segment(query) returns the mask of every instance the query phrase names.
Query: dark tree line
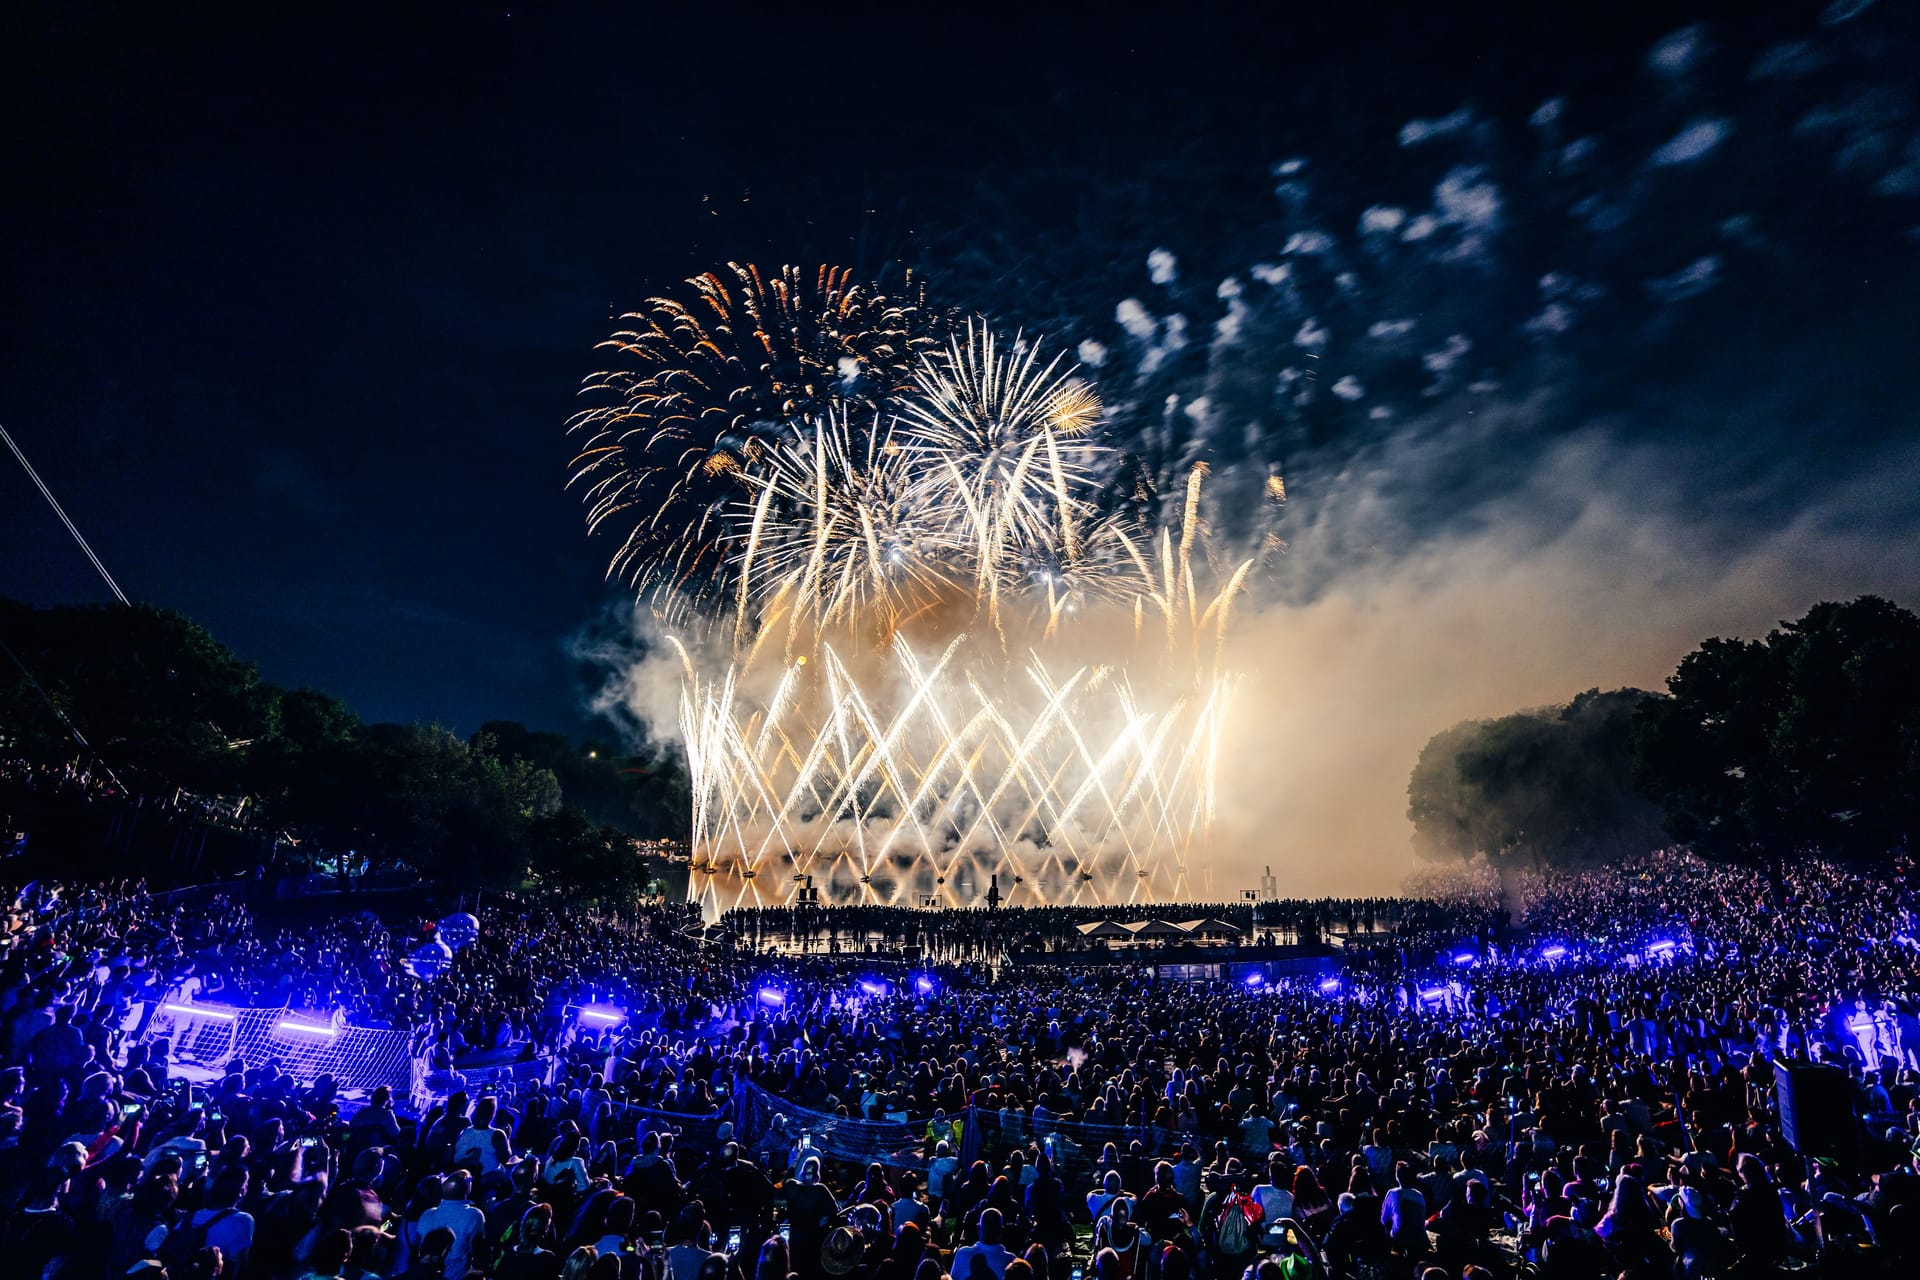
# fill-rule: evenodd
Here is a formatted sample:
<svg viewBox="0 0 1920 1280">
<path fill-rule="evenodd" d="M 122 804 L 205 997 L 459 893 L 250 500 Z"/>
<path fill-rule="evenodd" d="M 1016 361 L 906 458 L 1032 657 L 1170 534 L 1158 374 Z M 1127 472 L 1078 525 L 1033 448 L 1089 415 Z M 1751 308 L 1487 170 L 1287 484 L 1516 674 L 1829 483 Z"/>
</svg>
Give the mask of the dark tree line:
<svg viewBox="0 0 1920 1280">
<path fill-rule="evenodd" d="M 315 690 L 278 688 L 184 615 L 143 605 L 39 609 L 0 600 L 0 759 L 59 766 L 74 762 L 113 776 L 130 792 L 157 795 L 183 789 L 207 797 L 244 798 L 243 820 L 291 835 L 304 857 L 347 878 L 403 867 L 464 887 L 531 887 L 564 896 L 629 897 L 641 888 L 646 866 L 633 849 L 633 838 L 670 836 L 683 830 L 687 787 L 678 760 L 669 754 L 627 756 L 605 743 L 579 744 L 511 722 L 492 722 L 465 739 L 438 725 L 365 723 L 338 699 Z"/>
<path fill-rule="evenodd" d="M 1634 786 L 1630 745 L 1636 711 L 1647 695 L 1633 688 L 1603 693 L 1596 689 L 1580 694 L 1570 704 L 1457 725 L 1432 739 L 1419 757 L 1408 790 L 1417 850 L 1428 859 L 1470 858 L 1481 853 L 1495 863 L 1522 862 L 1537 866 L 1598 863 L 1662 844 L 1659 809 Z"/>
<path fill-rule="evenodd" d="M 1663 694 L 1589 690 L 1569 704 L 1453 726 L 1428 741 L 1409 781 L 1409 811 L 1420 856 L 1440 860 L 1485 857 L 1495 865 L 1590 865 L 1667 844 L 1685 845 L 1706 856 L 1775 870 L 1794 857 L 1819 856 L 1871 867 L 1910 853 L 1920 817 L 1920 617 L 1876 596 L 1822 605 L 1755 640 L 1710 638 L 1682 660 Z"/>
</svg>

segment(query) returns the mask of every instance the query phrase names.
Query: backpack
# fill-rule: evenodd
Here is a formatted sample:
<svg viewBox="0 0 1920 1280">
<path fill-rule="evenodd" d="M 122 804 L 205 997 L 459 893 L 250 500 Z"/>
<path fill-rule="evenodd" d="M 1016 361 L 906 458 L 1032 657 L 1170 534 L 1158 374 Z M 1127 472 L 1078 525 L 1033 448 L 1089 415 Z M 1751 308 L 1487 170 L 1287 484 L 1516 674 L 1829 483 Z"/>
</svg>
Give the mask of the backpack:
<svg viewBox="0 0 1920 1280">
<path fill-rule="evenodd" d="M 210 1229 L 217 1223 L 238 1212 L 237 1207 L 228 1207 L 216 1211 L 200 1225 L 192 1225 L 192 1214 L 183 1223 L 169 1232 L 159 1248 L 160 1259 L 170 1273 L 184 1274 L 190 1263 L 207 1245 Z"/>
<path fill-rule="evenodd" d="M 1221 1252 L 1228 1256 L 1241 1256 L 1253 1251 L 1256 1245 L 1256 1225 L 1263 1213 L 1256 1202 L 1240 1192 L 1228 1196 L 1220 1214 L 1217 1226 L 1216 1237 Z"/>
</svg>

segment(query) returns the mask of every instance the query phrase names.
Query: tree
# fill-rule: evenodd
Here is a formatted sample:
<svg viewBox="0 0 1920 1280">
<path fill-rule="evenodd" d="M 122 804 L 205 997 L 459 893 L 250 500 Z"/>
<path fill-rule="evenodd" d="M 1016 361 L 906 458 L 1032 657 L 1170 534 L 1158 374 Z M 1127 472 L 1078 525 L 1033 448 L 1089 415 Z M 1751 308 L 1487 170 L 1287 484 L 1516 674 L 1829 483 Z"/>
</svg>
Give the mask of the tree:
<svg viewBox="0 0 1920 1280">
<path fill-rule="evenodd" d="M 1632 785 L 1631 729 L 1636 707 L 1649 696 L 1632 688 L 1603 693 L 1596 689 L 1582 693 L 1566 706 L 1517 713 L 1496 720 L 1463 723 L 1437 734 L 1424 748 L 1409 783 L 1409 817 L 1414 824 L 1416 852 L 1430 860 L 1467 859 L 1482 854 L 1497 866 L 1526 861 L 1536 865 L 1568 866 L 1604 862 L 1663 844 L 1658 812 Z"/>
<path fill-rule="evenodd" d="M 564 809 L 531 822 L 527 829 L 527 853 L 532 883 L 564 901 L 597 900 L 612 903 L 628 903 L 641 894 L 647 878 L 645 861 L 637 852 L 630 837 L 613 828 L 594 823 L 577 809 Z"/>
<path fill-rule="evenodd" d="M 405 865 L 455 884 L 480 888 L 509 887 L 526 879 L 528 864 L 524 840 L 528 823 L 550 815 L 558 805 L 559 785 L 550 772 L 519 761 L 504 762 L 438 726 L 372 724 L 322 742 L 303 754 L 272 803 L 272 816 L 312 841 L 345 872 Z"/>
<path fill-rule="evenodd" d="M 1637 782 L 1661 807 L 1667 832 L 1705 856 L 1757 864 L 1775 875 L 1790 858 L 1813 853 L 1871 867 L 1911 848 L 1920 800 L 1920 618 L 1884 599 L 1868 596 L 1846 603 L 1822 603 L 1758 641 L 1712 638 L 1684 658 L 1668 683 L 1670 697 L 1643 706 L 1633 727 Z"/>
<path fill-rule="evenodd" d="M 477 747 L 506 760 L 521 760 L 549 771 L 557 778 L 563 804 L 580 810 L 591 820 L 643 838 L 685 832 L 690 805 L 690 792 L 679 756 L 666 750 L 623 755 L 608 743 L 591 741 L 577 745 L 561 734 L 533 730 L 517 722 L 489 721 L 472 740 Z"/>
<path fill-rule="evenodd" d="M 1467 720 L 1435 735 L 1423 748 L 1410 779 L 1408 816 L 1414 827 L 1414 843 L 1417 855 L 1431 861 L 1467 860 L 1484 851 L 1489 841 L 1480 824 L 1484 817 L 1483 808 L 1460 777 L 1460 754 L 1483 735 L 1487 722 Z"/>
<path fill-rule="evenodd" d="M 196 622 L 178 613 L 145 605 L 69 607 L 35 610 L 11 603 L 0 617 L 8 647 L 32 676 L 32 683 L 17 671 L 0 705 L 29 731 L 39 749 L 73 755 L 48 728 L 38 708 L 51 703 L 83 735 L 97 756 L 123 775 L 137 775 L 153 785 L 221 793 L 239 784 L 245 746 L 267 731 L 273 698 L 254 666 L 239 659 Z"/>
<path fill-rule="evenodd" d="M 247 749 L 244 774 L 246 786 L 269 814 L 285 814 L 289 791 L 303 785 L 305 771 L 337 765 L 340 754 L 348 750 L 362 726 L 358 718 L 340 700 L 311 689 L 273 690 L 268 731 Z"/>
</svg>

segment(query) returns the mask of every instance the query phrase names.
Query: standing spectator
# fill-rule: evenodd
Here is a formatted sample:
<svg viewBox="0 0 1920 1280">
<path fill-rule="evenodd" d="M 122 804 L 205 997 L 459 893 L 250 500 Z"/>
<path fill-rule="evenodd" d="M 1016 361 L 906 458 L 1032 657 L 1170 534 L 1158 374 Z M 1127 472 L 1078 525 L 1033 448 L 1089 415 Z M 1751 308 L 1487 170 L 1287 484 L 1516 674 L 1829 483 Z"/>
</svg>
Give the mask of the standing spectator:
<svg viewBox="0 0 1920 1280">
<path fill-rule="evenodd" d="M 1386 1231 L 1390 1245 L 1409 1257 L 1417 1258 L 1425 1255 L 1428 1245 L 1425 1228 L 1427 1214 L 1425 1198 L 1420 1191 L 1414 1170 L 1408 1162 L 1402 1160 L 1394 1167 L 1395 1185 L 1382 1197 L 1381 1224 Z"/>
<path fill-rule="evenodd" d="M 477 1261 L 476 1252 L 485 1240 L 485 1217 L 468 1199 L 472 1189 L 472 1177 L 466 1170 L 455 1170 L 445 1178 L 440 1203 L 421 1216 L 419 1229 L 428 1234 L 443 1228 L 452 1234 L 452 1242 L 447 1254 L 445 1273 L 447 1280 L 462 1280 Z"/>
<path fill-rule="evenodd" d="M 979 1240 L 955 1250 L 951 1268 L 952 1280 L 1004 1280 L 1007 1264 L 1014 1256 L 1002 1243 L 1004 1226 L 1002 1214 L 997 1209 L 987 1207 L 979 1217 Z"/>
</svg>

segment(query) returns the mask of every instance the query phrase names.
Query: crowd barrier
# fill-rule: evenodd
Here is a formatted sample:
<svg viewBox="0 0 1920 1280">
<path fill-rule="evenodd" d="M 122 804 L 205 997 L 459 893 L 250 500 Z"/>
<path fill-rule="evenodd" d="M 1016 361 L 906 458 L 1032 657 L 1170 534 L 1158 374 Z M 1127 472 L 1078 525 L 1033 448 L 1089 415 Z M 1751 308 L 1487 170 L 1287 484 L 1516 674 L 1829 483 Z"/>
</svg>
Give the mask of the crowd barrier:
<svg viewBox="0 0 1920 1280">
<path fill-rule="evenodd" d="M 593 1142 L 625 1139 L 650 1131 L 675 1134 L 678 1144 L 711 1151 L 727 1136 L 758 1156 L 782 1153 L 795 1164 L 809 1155 L 855 1164 L 873 1164 L 925 1174 L 937 1143 L 945 1140 L 963 1167 L 980 1158 L 999 1165 L 1011 1151 L 1046 1152 L 1057 1172 L 1071 1184 L 1090 1183 L 1109 1143 L 1122 1156 L 1138 1141 L 1147 1160 L 1173 1157 L 1189 1135 L 1150 1125 L 1093 1124 L 977 1107 L 917 1118 L 869 1120 L 809 1109 L 748 1082 L 714 1114 L 701 1116 L 624 1104 L 588 1121 Z M 551 1083 L 557 1060 L 544 1056 L 524 1061 L 436 1070 L 416 1052 L 408 1032 L 325 1023 L 282 1008 L 256 1009 L 181 1002 L 161 1004 L 130 1033 L 133 1041 L 169 1038 L 174 1063 L 216 1076 L 236 1056 L 255 1066 L 276 1059 L 284 1070 L 307 1082 L 327 1075 L 344 1095 L 363 1095 L 384 1084 L 401 1106 L 421 1115 L 454 1092 L 514 1091 L 532 1082 Z"/>
<path fill-rule="evenodd" d="M 137 1042 L 169 1041 L 171 1062 L 217 1076 L 236 1056 L 254 1067 L 272 1061 L 298 1079 L 311 1082 L 325 1075 L 343 1092 L 363 1094 L 383 1085 L 391 1089 L 396 1099 L 411 1097 L 417 1064 L 407 1032 L 384 1029 L 355 1027 L 282 1008 L 251 1008 L 170 1000 L 142 1012 L 130 1039 Z"/>
</svg>

